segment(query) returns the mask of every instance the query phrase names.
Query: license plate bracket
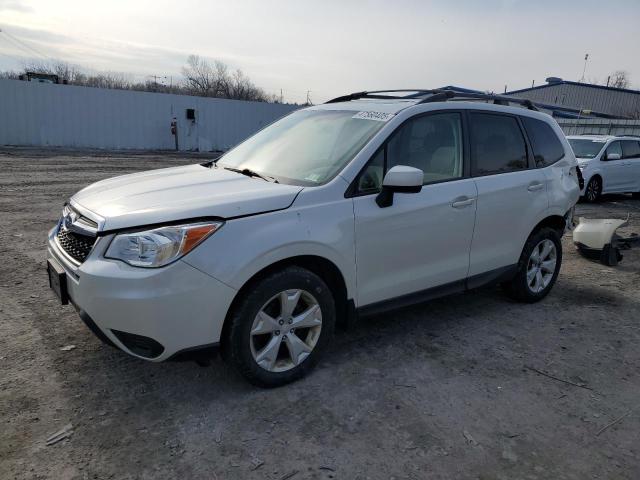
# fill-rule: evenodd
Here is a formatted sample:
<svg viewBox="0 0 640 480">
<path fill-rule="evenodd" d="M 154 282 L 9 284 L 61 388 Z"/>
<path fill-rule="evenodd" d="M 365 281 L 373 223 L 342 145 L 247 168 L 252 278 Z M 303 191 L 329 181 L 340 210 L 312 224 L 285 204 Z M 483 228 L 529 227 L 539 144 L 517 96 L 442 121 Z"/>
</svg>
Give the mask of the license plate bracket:
<svg viewBox="0 0 640 480">
<path fill-rule="evenodd" d="M 49 259 L 47 262 L 47 268 L 49 281 L 49 285 L 59 299 L 62 305 L 67 305 L 69 302 L 69 298 L 67 286 L 67 276 L 63 267 L 53 259 Z"/>
</svg>

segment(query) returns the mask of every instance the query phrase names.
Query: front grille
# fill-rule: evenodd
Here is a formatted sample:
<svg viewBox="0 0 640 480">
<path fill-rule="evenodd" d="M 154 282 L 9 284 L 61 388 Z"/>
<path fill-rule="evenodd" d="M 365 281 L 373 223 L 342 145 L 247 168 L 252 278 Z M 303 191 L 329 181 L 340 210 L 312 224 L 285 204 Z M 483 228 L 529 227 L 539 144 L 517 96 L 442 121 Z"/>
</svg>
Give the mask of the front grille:
<svg viewBox="0 0 640 480">
<path fill-rule="evenodd" d="M 86 259 L 94 245 L 97 238 L 84 235 L 61 228 L 60 228 L 57 234 L 57 239 L 59 244 L 64 251 L 64 252 L 77 261 L 81 263 Z"/>
</svg>

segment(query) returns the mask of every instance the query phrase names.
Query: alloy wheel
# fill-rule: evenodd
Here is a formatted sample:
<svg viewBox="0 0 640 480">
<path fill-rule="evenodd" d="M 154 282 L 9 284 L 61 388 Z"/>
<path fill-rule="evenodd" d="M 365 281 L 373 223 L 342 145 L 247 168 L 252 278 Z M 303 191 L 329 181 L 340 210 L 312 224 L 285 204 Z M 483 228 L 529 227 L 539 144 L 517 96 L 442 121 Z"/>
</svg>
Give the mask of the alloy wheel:
<svg viewBox="0 0 640 480">
<path fill-rule="evenodd" d="M 531 292 L 538 293 L 544 290 L 550 283 L 554 275 L 557 262 L 557 255 L 556 246 L 553 241 L 546 239 L 538 243 L 531 253 L 527 267 L 527 285 Z"/>
<path fill-rule="evenodd" d="M 595 179 L 593 179 L 588 183 L 586 191 L 586 195 L 587 199 L 591 202 L 594 202 L 597 198 L 599 194 L 600 186 L 599 182 Z"/>
<path fill-rule="evenodd" d="M 307 291 L 299 289 L 291 289 L 276 294 L 264 304 L 254 319 L 250 333 L 250 347 L 253 358 L 259 366 L 270 372 L 283 372 L 294 368 L 302 363 L 312 352 L 318 341 L 322 327 L 322 314 L 320 306 L 316 298 Z"/>
</svg>

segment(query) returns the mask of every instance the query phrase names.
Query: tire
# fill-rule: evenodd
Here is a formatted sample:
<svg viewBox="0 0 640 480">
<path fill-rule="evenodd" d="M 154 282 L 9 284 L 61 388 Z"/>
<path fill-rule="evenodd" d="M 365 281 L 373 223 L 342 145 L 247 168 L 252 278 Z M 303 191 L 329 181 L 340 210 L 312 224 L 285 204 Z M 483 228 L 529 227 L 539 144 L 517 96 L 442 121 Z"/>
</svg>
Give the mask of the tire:
<svg viewBox="0 0 640 480">
<path fill-rule="evenodd" d="M 504 283 L 503 287 L 508 295 L 515 300 L 526 303 L 533 303 L 541 300 L 549 293 L 556 281 L 560 270 L 562 259 L 562 247 L 559 235 L 556 231 L 550 228 L 542 228 L 532 233 L 525 244 L 518 263 L 517 273 L 511 281 Z M 550 248 L 553 247 L 549 254 L 545 254 L 545 248 Z M 556 263 L 551 264 L 552 253 Z M 538 261 L 535 257 L 534 250 L 538 253 Z M 531 276 L 532 271 L 536 274 Z"/>
<path fill-rule="evenodd" d="M 600 177 L 596 176 L 590 179 L 585 189 L 584 199 L 589 203 L 595 203 L 599 201 L 601 197 L 602 191 L 602 181 Z"/>
<path fill-rule="evenodd" d="M 335 328 L 336 310 L 333 295 L 323 280 L 311 271 L 295 266 L 290 266 L 260 279 L 245 290 L 244 297 L 237 302 L 228 319 L 230 323 L 223 347 L 226 359 L 252 384 L 266 388 L 276 387 L 295 381 L 306 375 L 317 363 L 329 343 Z"/>
</svg>

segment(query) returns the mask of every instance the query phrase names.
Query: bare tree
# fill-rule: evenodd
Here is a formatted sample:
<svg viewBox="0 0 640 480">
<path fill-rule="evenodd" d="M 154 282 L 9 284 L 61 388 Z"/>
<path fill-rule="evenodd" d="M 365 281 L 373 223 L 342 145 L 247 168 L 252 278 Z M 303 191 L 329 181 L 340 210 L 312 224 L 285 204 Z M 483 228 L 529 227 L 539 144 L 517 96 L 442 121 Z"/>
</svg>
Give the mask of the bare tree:
<svg viewBox="0 0 640 480">
<path fill-rule="evenodd" d="M 4 71 L 0 72 L 0 79 L 7 79 L 18 80 L 20 76 L 20 72 L 10 71 Z"/>
<path fill-rule="evenodd" d="M 627 71 L 621 70 L 617 70 L 611 75 L 611 79 L 609 83 L 609 87 L 620 88 L 629 88 L 629 76 Z"/>
<path fill-rule="evenodd" d="M 228 65 L 219 60 L 214 60 L 212 63 L 196 55 L 190 55 L 187 60 L 187 64 L 182 71 L 187 89 L 193 94 L 202 96 L 257 101 L 268 101 L 268 97 L 263 90 L 258 87 L 239 69 L 230 74 Z"/>
<path fill-rule="evenodd" d="M 227 98 L 252 101 L 268 101 L 267 96 L 263 90 L 259 88 L 247 77 L 243 73 L 239 68 L 231 76 L 229 84 L 229 94 Z"/>
<path fill-rule="evenodd" d="M 186 83 L 186 87 L 191 90 L 193 94 L 209 97 L 213 97 L 226 96 L 229 81 L 228 72 L 228 67 L 222 62 L 218 61 L 214 61 L 213 65 L 206 60 L 196 55 L 190 55 L 187 60 L 187 66 L 183 67 L 182 71 Z"/>
<path fill-rule="evenodd" d="M 104 72 L 99 74 L 88 76 L 83 84 L 83 85 L 92 87 L 110 89 L 132 89 L 133 83 L 130 76 L 124 73 L 112 72 Z"/>
<path fill-rule="evenodd" d="M 80 84 L 85 76 L 81 71 L 80 67 L 69 63 L 57 60 L 52 60 L 47 62 L 43 61 L 37 61 L 23 64 L 23 68 L 25 72 L 30 71 L 57 75 L 61 82 L 73 84 Z"/>
<path fill-rule="evenodd" d="M 196 55 L 190 55 L 187 59 L 187 64 L 182 70 L 185 80 L 172 82 L 168 85 L 149 80 L 141 82 L 135 82 L 131 75 L 115 72 L 107 72 L 85 73 L 79 66 L 58 60 L 46 61 L 34 61 L 23 64 L 23 72 L 14 72 L 10 71 L 0 72 L 0 78 L 18 79 L 21 73 L 36 72 L 57 75 L 61 82 L 71 84 L 98 88 L 131 90 L 194 95 L 201 96 L 277 103 L 280 99 L 276 96 L 267 94 L 253 83 L 239 68 L 231 73 L 228 64 L 218 60 L 209 61 Z M 156 76 L 156 78 L 168 78 L 161 76 Z"/>
</svg>

